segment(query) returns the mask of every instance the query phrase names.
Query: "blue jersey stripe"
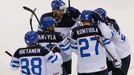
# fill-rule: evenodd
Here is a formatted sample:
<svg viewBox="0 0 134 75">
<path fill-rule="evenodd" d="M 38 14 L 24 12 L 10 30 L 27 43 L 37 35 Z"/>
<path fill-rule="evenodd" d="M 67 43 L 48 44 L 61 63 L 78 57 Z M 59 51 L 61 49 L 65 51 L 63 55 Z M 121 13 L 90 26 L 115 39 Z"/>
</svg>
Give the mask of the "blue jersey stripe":
<svg viewBox="0 0 134 75">
<path fill-rule="evenodd" d="M 13 64 L 11 65 L 13 68 L 18 67 L 16 68 L 20 67 Z"/>
<path fill-rule="evenodd" d="M 52 62 L 53 64 L 58 58 L 57 54 L 55 58 Z"/>
<path fill-rule="evenodd" d="M 55 55 L 51 55 L 48 59 L 49 60 L 51 60 L 54 56 Z"/>
<path fill-rule="evenodd" d="M 65 48 L 61 48 L 61 50 L 66 51 L 67 49 L 68 51 L 71 46 L 72 45 L 70 45 Z"/>
<path fill-rule="evenodd" d="M 104 45 L 106 45 L 110 43 L 112 41 L 107 41 L 109 42 L 105 42 Z"/>
<path fill-rule="evenodd" d="M 64 44 L 60 45 L 60 47 L 64 47 L 69 44 L 69 40 L 65 43 L 67 44 Z"/>
<path fill-rule="evenodd" d="M 13 60 L 12 63 L 20 64 L 19 63 L 19 61 L 17 61 Z"/>
</svg>

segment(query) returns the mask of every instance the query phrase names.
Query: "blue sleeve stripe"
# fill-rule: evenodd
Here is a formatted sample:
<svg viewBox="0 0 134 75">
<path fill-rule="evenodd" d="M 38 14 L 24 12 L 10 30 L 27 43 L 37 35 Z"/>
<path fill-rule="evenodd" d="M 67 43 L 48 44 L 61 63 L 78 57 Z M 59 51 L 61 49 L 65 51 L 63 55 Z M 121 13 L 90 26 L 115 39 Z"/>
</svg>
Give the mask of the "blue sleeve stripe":
<svg viewBox="0 0 134 75">
<path fill-rule="evenodd" d="M 91 37 L 93 38 L 89 38 L 92 40 L 95 40 L 99 37 Z"/>
<path fill-rule="evenodd" d="M 77 42 L 71 42 L 71 44 L 76 45 L 77 45 Z"/>
<path fill-rule="evenodd" d="M 19 61 L 17 61 L 13 60 L 12 63 L 20 64 L 19 63 Z"/>
<path fill-rule="evenodd" d="M 69 43 L 64 46 L 58 46 L 62 49 L 65 49 L 69 47 L 70 47 L 71 44 Z"/>
<path fill-rule="evenodd" d="M 60 47 L 63 47 L 69 44 L 69 40 L 64 44 L 60 45 Z"/>
<path fill-rule="evenodd" d="M 77 47 L 77 45 L 71 44 L 71 46 Z"/>
<path fill-rule="evenodd" d="M 105 42 L 110 39 L 105 39 L 103 40 L 101 41 L 103 42 Z"/>
<path fill-rule="evenodd" d="M 116 34 L 115 33 L 111 31 L 112 37 Z"/>
<path fill-rule="evenodd" d="M 58 56 L 56 55 L 55 59 L 50 62 L 54 63 L 58 58 Z"/>
<path fill-rule="evenodd" d="M 106 45 L 110 43 L 112 41 L 109 41 L 105 43 L 103 44 Z"/>
<path fill-rule="evenodd" d="M 74 49 L 78 49 L 78 47 L 76 46 L 71 45 L 71 48 Z"/>
<path fill-rule="evenodd" d="M 126 41 L 126 37 L 124 36 L 125 37 L 121 38 L 122 40 Z"/>
<path fill-rule="evenodd" d="M 67 46 L 66 48 L 62 48 L 61 46 L 61 50 L 65 51 L 70 49 L 71 45 Z"/>
<path fill-rule="evenodd" d="M 77 42 L 74 42 L 70 44 L 73 46 L 77 46 Z"/>
<path fill-rule="evenodd" d="M 16 67 L 18 68 L 20 66 L 12 65 L 11 65 L 13 68 Z"/>
<path fill-rule="evenodd" d="M 55 55 L 51 55 L 48 59 L 49 60 L 51 60 L 54 56 Z"/>
</svg>

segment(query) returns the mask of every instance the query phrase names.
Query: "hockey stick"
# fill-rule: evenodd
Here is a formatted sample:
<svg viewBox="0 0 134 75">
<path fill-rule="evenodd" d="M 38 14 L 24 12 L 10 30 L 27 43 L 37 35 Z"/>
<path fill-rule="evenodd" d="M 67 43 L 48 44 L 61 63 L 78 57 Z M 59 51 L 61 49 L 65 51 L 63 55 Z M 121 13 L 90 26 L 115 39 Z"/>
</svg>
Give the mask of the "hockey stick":
<svg viewBox="0 0 134 75">
<path fill-rule="evenodd" d="M 38 22 L 41 27 L 41 24 L 37 16 L 33 10 L 28 7 L 24 6 L 23 7 L 24 9 L 30 12 L 34 15 Z"/>
<path fill-rule="evenodd" d="M 113 63 L 114 66 L 114 62 L 118 62 L 117 61 L 107 49 L 99 39 L 99 37 L 98 37 L 95 35 L 94 35 L 97 41 L 104 47 L 106 51 L 110 56 L 113 60 L 112 64 Z M 124 75 L 128 75 L 120 68 L 119 67 L 119 72 L 120 70 L 123 74 Z"/>
<path fill-rule="evenodd" d="M 12 57 L 12 54 L 7 51 L 4 52 L 11 57 Z"/>
<path fill-rule="evenodd" d="M 117 61 L 107 49 L 99 39 L 99 37 L 98 37 L 95 35 L 94 35 L 97 41 L 104 47 L 106 51 L 110 56 L 113 60 L 115 63 Z"/>
<path fill-rule="evenodd" d="M 70 0 L 68 0 L 68 7 L 70 7 Z"/>
<path fill-rule="evenodd" d="M 33 31 L 32 21 L 33 15 L 34 14 L 31 14 L 30 21 L 31 32 L 32 31 Z M 34 13 L 36 11 L 36 7 L 33 11 Z"/>
</svg>

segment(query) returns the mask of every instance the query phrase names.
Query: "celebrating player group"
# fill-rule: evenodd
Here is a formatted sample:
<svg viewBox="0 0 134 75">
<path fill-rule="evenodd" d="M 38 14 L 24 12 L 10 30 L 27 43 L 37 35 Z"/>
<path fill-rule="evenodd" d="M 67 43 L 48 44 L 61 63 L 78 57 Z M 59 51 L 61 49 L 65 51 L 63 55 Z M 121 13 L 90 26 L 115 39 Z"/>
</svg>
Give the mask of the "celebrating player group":
<svg viewBox="0 0 134 75">
<path fill-rule="evenodd" d="M 68 8 L 63 0 L 52 0 L 51 5 L 52 11 L 47 13 L 43 13 L 39 21 L 34 11 L 30 10 L 35 16 L 38 20 L 39 24 L 37 31 L 33 31 L 33 28 L 32 30 L 27 32 L 24 37 L 24 40 L 27 46 L 22 48 L 18 48 L 13 55 L 11 60 L 10 65 L 13 70 L 19 69 L 19 67 L 21 71 L 21 75 L 71 75 L 73 70 L 72 69 L 72 57 L 72 52 L 74 52 L 78 58 L 77 61 L 77 70 L 76 68 L 77 75 L 127 75 L 130 64 L 131 56 L 130 46 L 127 38 L 121 31 L 120 27 L 117 23 L 115 19 L 108 17 L 106 10 L 102 8 L 97 8 L 94 10 L 84 10 L 81 12 L 77 9 L 69 5 Z M 26 10 L 29 10 L 29 9 L 25 7 Z M 32 23 L 31 26 L 32 28 Z"/>
</svg>

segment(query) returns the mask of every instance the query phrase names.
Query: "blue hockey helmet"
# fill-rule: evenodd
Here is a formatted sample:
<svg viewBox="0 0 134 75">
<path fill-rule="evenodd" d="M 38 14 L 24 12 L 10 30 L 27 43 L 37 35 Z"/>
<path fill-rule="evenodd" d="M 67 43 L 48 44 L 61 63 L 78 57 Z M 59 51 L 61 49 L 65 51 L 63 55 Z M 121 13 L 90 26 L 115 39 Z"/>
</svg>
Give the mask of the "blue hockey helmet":
<svg viewBox="0 0 134 75">
<path fill-rule="evenodd" d="M 107 17 L 107 12 L 102 8 L 97 8 L 96 10 L 95 8 L 95 12 L 96 12 L 102 16 L 103 17 Z"/>
<path fill-rule="evenodd" d="M 53 0 L 51 3 L 52 10 L 59 10 L 67 8 L 66 7 L 65 3 L 61 0 Z"/>
<path fill-rule="evenodd" d="M 25 38 L 23 39 L 25 39 L 25 43 L 28 45 L 31 45 L 36 44 L 38 37 L 38 36 L 37 32 L 33 31 L 30 31 L 25 34 Z"/>
<path fill-rule="evenodd" d="M 83 21 L 87 21 L 92 22 L 92 17 L 93 19 L 92 12 L 89 10 L 83 10 L 80 16 L 80 20 Z"/>
<path fill-rule="evenodd" d="M 49 28 L 47 27 L 52 26 L 56 24 L 56 20 L 54 18 L 50 17 L 43 17 L 45 18 L 41 19 L 41 29 L 44 29 L 42 30 Z"/>
</svg>

